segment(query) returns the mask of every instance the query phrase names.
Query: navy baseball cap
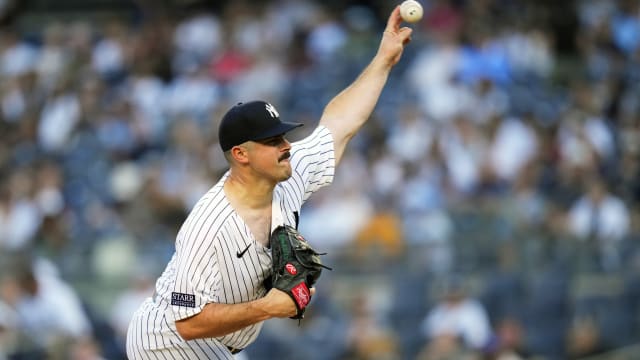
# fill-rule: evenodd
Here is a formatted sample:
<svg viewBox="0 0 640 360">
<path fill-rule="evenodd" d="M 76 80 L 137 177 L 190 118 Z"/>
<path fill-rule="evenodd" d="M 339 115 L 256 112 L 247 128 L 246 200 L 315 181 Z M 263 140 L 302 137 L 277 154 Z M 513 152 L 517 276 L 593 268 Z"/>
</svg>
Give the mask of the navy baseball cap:
<svg viewBox="0 0 640 360">
<path fill-rule="evenodd" d="M 283 134 L 303 125 L 302 123 L 286 122 L 281 121 L 279 114 L 275 107 L 269 103 L 262 101 L 253 101 L 245 103 L 239 103 L 231 108 L 223 117 L 219 127 L 218 137 L 220 145 L 223 151 L 228 151 L 234 146 L 241 144 L 247 141 L 256 141 Z"/>
</svg>

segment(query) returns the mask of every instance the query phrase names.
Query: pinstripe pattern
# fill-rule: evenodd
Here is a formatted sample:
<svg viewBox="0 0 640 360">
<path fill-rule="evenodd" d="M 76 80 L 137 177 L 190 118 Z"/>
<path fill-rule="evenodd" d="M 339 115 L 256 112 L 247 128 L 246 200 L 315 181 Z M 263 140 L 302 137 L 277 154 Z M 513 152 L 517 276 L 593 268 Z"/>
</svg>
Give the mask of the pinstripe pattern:
<svg viewBox="0 0 640 360">
<path fill-rule="evenodd" d="M 154 299 L 149 298 L 139 308 L 131 321 L 127 338 L 127 354 L 130 359 L 233 359 L 226 346 L 243 349 L 256 339 L 262 326 L 261 322 L 222 337 L 184 341 L 177 332 L 174 321 L 196 315 L 208 303 L 239 303 L 255 300 L 265 295 L 264 281 L 271 273 L 271 256 L 269 250 L 254 240 L 248 227 L 230 205 L 224 194 L 223 188 L 228 172 L 196 204 L 179 231 L 176 240 L 176 250 L 165 270 L 156 283 L 156 295 Z M 291 154 L 292 178 L 278 184 L 274 190 L 273 207 L 277 207 L 285 224 L 296 226 L 295 212 L 299 213 L 303 204 L 313 192 L 330 183 L 333 179 L 335 162 L 332 137 L 328 129 L 320 126 L 309 137 L 292 144 Z M 195 302 L 186 306 L 171 305 L 172 293 L 194 295 Z M 240 259 L 236 254 L 245 249 L 246 253 Z"/>
</svg>

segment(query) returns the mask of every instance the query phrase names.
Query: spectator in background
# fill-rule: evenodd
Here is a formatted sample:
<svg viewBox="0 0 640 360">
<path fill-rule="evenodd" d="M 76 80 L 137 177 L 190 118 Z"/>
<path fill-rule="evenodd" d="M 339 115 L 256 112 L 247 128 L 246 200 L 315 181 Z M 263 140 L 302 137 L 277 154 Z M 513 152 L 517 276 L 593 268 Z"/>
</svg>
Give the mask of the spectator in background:
<svg viewBox="0 0 640 360">
<path fill-rule="evenodd" d="M 347 334 L 347 358 L 352 359 L 362 359 L 381 360 L 394 359 L 398 358 L 401 350 L 399 347 L 398 340 L 381 318 L 380 313 L 373 304 L 371 299 L 363 295 L 362 293 L 352 299 L 350 312 L 353 317 L 351 320 L 351 326 Z"/>
<path fill-rule="evenodd" d="M 527 166 L 536 155 L 538 150 L 538 141 L 537 136 L 531 124 L 524 119 L 512 117 L 508 117 L 501 120 L 496 129 L 492 137 L 490 147 L 487 152 L 488 160 L 489 164 L 486 165 L 498 182 L 505 182 L 509 184 L 513 184 L 522 170 Z"/>
<path fill-rule="evenodd" d="M 99 346 L 95 340 L 91 338 L 83 338 L 74 342 L 70 347 L 68 357 L 71 360 L 108 360 L 101 355 L 101 351 Z"/>
<path fill-rule="evenodd" d="M 569 233 L 582 241 L 591 241 L 591 245 L 596 253 L 601 268 L 605 270 L 614 270 L 620 268 L 620 243 L 628 233 L 630 226 L 630 216 L 629 209 L 621 199 L 609 191 L 607 184 L 600 178 L 587 179 L 583 195 L 573 204 L 568 213 L 567 226 Z"/>
<path fill-rule="evenodd" d="M 569 359 L 580 359 L 591 356 L 602 354 L 605 350 L 601 340 L 600 330 L 594 319 L 587 317 L 575 319 L 569 331 L 567 339 L 567 355 Z"/>
<path fill-rule="evenodd" d="M 219 101 L 219 97 L 220 89 L 217 83 L 208 75 L 208 68 L 204 65 L 197 64 L 187 69 L 186 69 L 176 77 L 167 90 L 164 106 L 168 114 L 176 119 L 182 116 L 194 119 L 198 123 L 205 127 L 211 113 Z"/>
<path fill-rule="evenodd" d="M 3 29 L 0 39 L 0 73 L 7 78 L 11 78 L 21 76 L 33 71 L 36 66 L 37 60 L 39 56 L 39 48 L 21 38 L 21 34 L 16 29 Z"/>
<path fill-rule="evenodd" d="M 491 326 L 488 315 L 483 305 L 471 296 L 460 278 L 453 276 L 444 281 L 439 300 L 429 311 L 423 322 L 421 329 L 427 340 L 427 346 L 446 343 L 451 345 L 459 341 L 460 346 L 464 349 L 480 352 L 488 345 L 492 335 Z"/>
<path fill-rule="evenodd" d="M 478 126 L 469 118 L 467 114 L 461 112 L 446 125 L 440 135 L 438 145 L 446 166 L 448 177 L 452 192 L 458 196 L 465 198 L 473 196 L 480 185 L 483 165 L 489 148 L 489 141 Z"/>
<path fill-rule="evenodd" d="M 38 127 L 38 144 L 46 151 L 52 153 L 62 153 L 65 148 L 68 144 L 75 127 L 80 120 L 80 104 L 76 89 L 68 80 L 56 84 L 52 94 L 48 97 L 41 112 Z"/>
<path fill-rule="evenodd" d="M 631 55 L 636 53 L 639 48 L 640 50 L 640 23 L 638 20 L 638 13 L 640 13 L 640 6 L 637 1 L 622 0 L 618 2 L 619 7 L 611 19 L 610 26 L 611 35 L 614 43 L 623 53 Z"/>
<path fill-rule="evenodd" d="M 28 248 L 32 245 L 32 241 L 42 221 L 42 215 L 34 196 L 34 190 L 35 186 L 31 167 L 24 167 L 19 169 L 14 169 L 7 182 L 6 185 L 0 183 L 0 249 L 8 251 L 16 251 Z"/>
<path fill-rule="evenodd" d="M 26 339 L 33 344 L 29 347 L 49 353 L 53 351 L 52 356 L 60 356 L 65 357 L 66 351 L 71 344 L 92 336 L 92 326 L 79 297 L 71 286 L 61 279 L 55 266 L 50 262 L 42 258 L 29 259 L 18 256 L 12 261 L 6 261 L 3 265 L 3 276 L 0 285 L 1 301 L 5 302 L 15 313 L 15 321 L 17 331 L 23 334 Z"/>
<path fill-rule="evenodd" d="M 365 261 L 368 259 L 375 259 L 375 263 L 398 260 L 405 250 L 405 246 L 401 220 L 395 212 L 390 212 L 387 206 L 388 202 L 381 199 L 375 202 L 374 207 L 375 209 L 371 216 L 354 237 L 354 260 Z"/>
<path fill-rule="evenodd" d="M 514 317 L 505 317 L 498 322 L 495 327 L 496 337 L 496 348 L 493 356 L 497 360 L 521 360 L 529 358 L 529 355 L 525 349 L 525 331 L 521 322 L 521 321 Z"/>
<path fill-rule="evenodd" d="M 64 75 L 64 71 L 69 64 L 70 60 L 70 50 L 65 43 L 67 39 L 66 28 L 61 22 L 53 22 L 44 28 L 43 38 L 43 42 L 39 58 L 37 62 L 35 71 L 37 72 L 40 86 L 45 89 L 51 89 L 52 85 L 60 81 L 61 77 Z"/>
<path fill-rule="evenodd" d="M 0 360 L 5 360 L 16 350 L 18 338 L 17 327 L 17 316 L 14 310 L 7 305 L 3 300 L 10 294 L 5 294 L 6 290 L 1 286 L 4 280 L 0 277 Z"/>
<path fill-rule="evenodd" d="M 222 29 L 220 21 L 217 16 L 209 13 L 200 13 L 196 12 L 191 14 L 179 22 L 175 29 L 173 36 L 173 43 L 175 50 L 173 57 L 173 70 L 177 73 L 181 73 L 202 65 L 208 59 L 219 50 L 222 40 Z"/>
<path fill-rule="evenodd" d="M 374 206 L 371 200 L 360 191 L 360 187 L 366 177 L 363 160 L 359 154 L 347 153 L 342 160 L 343 167 L 349 168 L 349 172 L 338 173 L 333 186 L 339 190 L 331 192 L 319 193 L 317 197 L 310 199 L 308 210 L 305 210 L 305 216 L 300 217 L 300 228 L 310 235 L 306 237 L 310 242 L 322 244 L 329 254 L 336 254 L 338 250 L 350 247 L 358 232 L 362 228 L 369 222 L 374 212 Z"/>
</svg>

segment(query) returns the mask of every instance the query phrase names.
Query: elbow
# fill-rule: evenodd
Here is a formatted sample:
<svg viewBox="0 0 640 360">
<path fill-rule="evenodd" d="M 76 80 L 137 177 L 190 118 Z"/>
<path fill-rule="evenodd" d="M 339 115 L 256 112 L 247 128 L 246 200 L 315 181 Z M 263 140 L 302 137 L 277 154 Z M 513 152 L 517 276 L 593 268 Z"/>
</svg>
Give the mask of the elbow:
<svg viewBox="0 0 640 360">
<path fill-rule="evenodd" d="M 181 320 L 175 322 L 176 329 L 181 338 L 186 341 L 193 340 L 197 338 L 196 334 L 193 330 L 185 320 Z"/>
</svg>

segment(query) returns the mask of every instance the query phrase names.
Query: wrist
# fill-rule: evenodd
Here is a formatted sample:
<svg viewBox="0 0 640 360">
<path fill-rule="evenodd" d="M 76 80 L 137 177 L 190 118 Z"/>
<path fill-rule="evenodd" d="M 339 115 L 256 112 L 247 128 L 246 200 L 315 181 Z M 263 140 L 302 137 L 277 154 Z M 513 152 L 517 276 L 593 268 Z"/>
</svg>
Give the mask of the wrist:
<svg viewBox="0 0 640 360">
<path fill-rule="evenodd" d="M 255 313 L 257 317 L 260 321 L 264 321 L 276 317 L 273 311 L 269 311 L 271 307 L 267 297 L 263 297 L 248 303 L 250 313 Z"/>
<path fill-rule="evenodd" d="M 371 62 L 370 66 L 374 69 L 380 71 L 389 72 L 392 68 L 394 64 L 393 59 L 389 58 L 383 54 L 379 52 L 374 56 L 374 57 Z"/>
</svg>

